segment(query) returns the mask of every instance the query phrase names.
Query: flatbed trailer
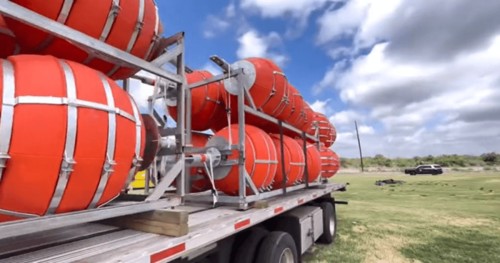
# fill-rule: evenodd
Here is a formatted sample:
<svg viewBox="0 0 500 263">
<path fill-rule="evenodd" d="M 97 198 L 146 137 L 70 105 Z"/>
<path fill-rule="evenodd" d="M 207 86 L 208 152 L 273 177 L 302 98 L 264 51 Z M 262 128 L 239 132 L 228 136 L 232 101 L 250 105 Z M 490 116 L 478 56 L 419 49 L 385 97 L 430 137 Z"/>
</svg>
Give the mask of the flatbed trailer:
<svg viewBox="0 0 500 263">
<path fill-rule="evenodd" d="M 209 205 L 188 204 L 174 208 L 174 210 L 189 211 L 188 221 L 189 231 L 187 235 L 179 237 L 171 237 L 148 233 L 97 223 L 88 223 L 3 239 L 0 240 L 0 262 L 173 262 L 202 262 L 211 255 L 219 255 L 220 261 L 211 262 L 227 262 L 221 254 L 228 253 L 236 249 L 234 245 L 239 234 L 253 228 L 263 226 L 272 232 L 272 228 L 264 224 L 300 207 L 317 205 L 323 202 L 336 203 L 331 196 L 333 192 L 346 190 L 344 184 L 327 183 L 310 189 L 304 189 L 289 193 L 285 196 L 274 197 L 267 200 L 267 208 L 253 208 L 243 211 L 231 206 L 223 206 L 214 208 Z M 237 254 L 232 262 L 238 262 Z M 314 235 L 310 237 L 317 240 L 318 236 Z M 331 222 L 336 222 L 334 214 Z M 333 234 L 335 234 L 335 225 L 333 225 Z"/>
<path fill-rule="evenodd" d="M 151 190 L 147 179 L 145 195 L 135 197 L 124 191 L 119 198 L 98 208 L 59 214 L 37 215 L 8 212 L 21 220 L 0 223 L 0 262 L 159 262 L 226 263 L 230 262 L 247 263 L 287 263 L 300 262 L 300 256 L 317 241 L 328 244 L 333 243 L 336 229 L 335 200 L 331 193 L 345 190 L 345 185 L 328 182 L 322 179 L 309 180 L 307 169 L 306 139 L 319 147 L 319 126 L 314 136 L 262 112 L 255 107 L 251 95 L 237 76 L 247 74 L 244 69 L 232 69 L 230 64 L 215 55 L 210 59 L 224 71 L 220 75 L 189 85 L 185 83 L 185 73 L 191 71 L 184 63 L 184 33 L 178 33 L 161 41 L 164 52 L 153 61 L 148 62 L 9 1 L 0 1 L 0 14 L 12 18 L 73 43 L 90 54 L 117 65 L 141 69 L 152 74 L 155 78 L 143 78 L 142 82 L 154 86 L 154 94 L 148 99 L 150 111 L 148 115 L 157 122 L 159 137 L 155 142 L 157 147 L 149 168 L 152 174 L 162 174 L 161 180 Z M 304 179 L 298 185 L 286 186 L 287 176 L 284 172 L 283 187 L 272 190 L 256 187 L 245 169 L 245 112 L 279 126 L 280 143 L 283 145 L 283 132 L 287 130 L 302 138 L 305 157 Z M 235 80 L 238 116 L 238 141 L 221 145 L 215 140 L 215 144 L 201 149 L 192 146 L 191 111 L 191 89 L 227 79 Z M 227 167 L 238 166 L 238 195 L 217 195 L 217 189 L 202 193 L 190 193 L 190 172 L 192 165 L 202 164 L 208 170 L 214 166 Z M 118 220 L 156 211 L 163 211 L 185 215 L 185 233 L 171 236 L 110 223 L 110 220 Z M 177 127 L 168 129 L 153 109 L 154 102 L 167 96 L 172 93 L 178 102 Z M 156 160 L 165 156 L 174 157 L 175 162 L 163 171 L 159 170 Z M 171 136 L 176 137 L 174 149 L 162 144 L 163 139 Z M 222 159 L 223 154 L 226 158 L 233 151 L 239 151 L 238 160 Z M 128 80 L 124 80 L 123 89 L 129 91 Z M 168 69 L 165 64 L 173 65 L 175 70 Z M 170 191 L 173 185 L 176 192 Z"/>
</svg>

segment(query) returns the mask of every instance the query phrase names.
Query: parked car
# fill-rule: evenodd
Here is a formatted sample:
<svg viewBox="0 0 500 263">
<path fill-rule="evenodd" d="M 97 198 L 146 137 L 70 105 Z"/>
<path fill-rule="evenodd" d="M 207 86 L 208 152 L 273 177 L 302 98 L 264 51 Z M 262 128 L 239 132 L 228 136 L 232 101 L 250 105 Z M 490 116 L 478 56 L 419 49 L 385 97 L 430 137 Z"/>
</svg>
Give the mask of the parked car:
<svg viewBox="0 0 500 263">
<path fill-rule="evenodd" d="M 436 175 L 444 173 L 440 165 L 432 164 L 430 165 L 420 165 L 414 168 L 409 168 L 404 170 L 405 174 L 413 175 L 422 174 L 429 174 Z"/>
</svg>

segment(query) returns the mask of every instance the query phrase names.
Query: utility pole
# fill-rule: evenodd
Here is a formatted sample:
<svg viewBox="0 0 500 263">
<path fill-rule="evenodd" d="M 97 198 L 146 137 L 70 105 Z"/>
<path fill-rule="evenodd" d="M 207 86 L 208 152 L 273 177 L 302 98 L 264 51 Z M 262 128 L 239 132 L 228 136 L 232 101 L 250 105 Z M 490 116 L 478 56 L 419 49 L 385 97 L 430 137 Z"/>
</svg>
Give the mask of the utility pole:
<svg viewBox="0 0 500 263">
<path fill-rule="evenodd" d="M 364 172 L 363 157 L 362 152 L 362 148 L 361 146 L 359 133 L 358 128 L 357 121 L 355 121 L 355 125 L 357 137 L 358 144 L 360 157 L 361 171 Z"/>
</svg>

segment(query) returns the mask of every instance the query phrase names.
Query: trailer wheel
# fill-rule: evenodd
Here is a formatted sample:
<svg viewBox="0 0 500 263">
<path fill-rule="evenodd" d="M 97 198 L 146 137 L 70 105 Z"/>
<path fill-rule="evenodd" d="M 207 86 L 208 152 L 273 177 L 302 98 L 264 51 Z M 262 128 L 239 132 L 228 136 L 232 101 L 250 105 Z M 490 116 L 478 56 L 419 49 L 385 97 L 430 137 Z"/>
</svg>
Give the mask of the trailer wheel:
<svg viewBox="0 0 500 263">
<path fill-rule="evenodd" d="M 321 243 L 326 244 L 330 244 L 334 241 L 336 233 L 336 227 L 337 223 L 335 210 L 333 205 L 329 202 L 323 202 L 319 204 L 322 209 L 323 213 L 323 234 L 319 237 L 318 242 Z"/>
<path fill-rule="evenodd" d="M 237 263 L 252 263 L 256 261 L 254 261 L 257 250 L 262 240 L 268 235 L 269 231 L 261 227 L 254 227 L 249 230 L 247 236 L 239 246 L 235 248 L 236 253 L 234 255 L 232 262 Z"/>
<path fill-rule="evenodd" d="M 291 235 L 285 232 L 277 231 L 273 231 L 263 240 L 259 248 L 256 262 L 263 263 L 299 263 L 298 254 L 295 242 Z"/>
</svg>

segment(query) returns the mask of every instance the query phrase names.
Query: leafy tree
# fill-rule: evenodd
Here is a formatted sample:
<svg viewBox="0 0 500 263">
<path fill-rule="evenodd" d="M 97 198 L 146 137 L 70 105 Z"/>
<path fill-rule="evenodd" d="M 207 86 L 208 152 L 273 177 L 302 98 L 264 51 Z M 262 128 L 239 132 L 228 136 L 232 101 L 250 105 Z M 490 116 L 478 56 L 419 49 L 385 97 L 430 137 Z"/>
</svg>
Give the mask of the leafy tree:
<svg viewBox="0 0 500 263">
<path fill-rule="evenodd" d="M 497 153 L 496 155 L 495 151 L 490 153 L 485 153 L 481 155 L 481 159 L 486 163 L 491 165 L 492 164 L 496 163 L 499 158 Z"/>
</svg>

